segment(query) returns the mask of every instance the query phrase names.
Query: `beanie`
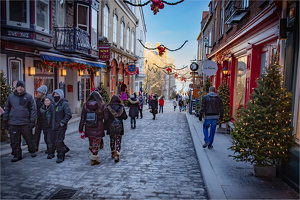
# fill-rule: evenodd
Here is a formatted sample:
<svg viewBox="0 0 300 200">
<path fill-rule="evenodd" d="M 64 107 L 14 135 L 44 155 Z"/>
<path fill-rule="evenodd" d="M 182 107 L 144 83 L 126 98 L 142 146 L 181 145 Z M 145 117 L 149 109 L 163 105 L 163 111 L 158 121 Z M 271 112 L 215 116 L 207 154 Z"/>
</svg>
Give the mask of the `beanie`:
<svg viewBox="0 0 300 200">
<path fill-rule="evenodd" d="M 39 92 L 45 95 L 46 93 L 47 95 L 47 86 L 45 85 L 41 85 L 37 90 L 37 92 Z"/>
<path fill-rule="evenodd" d="M 19 80 L 16 85 L 16 87 L 22 86 L 21 87 L 25 88 L 25 82 L 20 80 Z"/>
</svg>

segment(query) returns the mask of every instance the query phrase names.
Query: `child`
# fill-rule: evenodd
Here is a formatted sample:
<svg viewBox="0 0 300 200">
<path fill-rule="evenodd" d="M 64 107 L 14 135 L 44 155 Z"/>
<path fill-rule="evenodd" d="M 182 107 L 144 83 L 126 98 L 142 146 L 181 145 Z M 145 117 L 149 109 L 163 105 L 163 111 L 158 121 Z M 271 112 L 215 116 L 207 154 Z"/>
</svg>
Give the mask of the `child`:
<svg viewBox="0 0 300 200">
<path fill-rule="evenodd" d="M 52 129 L 54 137 L 54 145 L 57 151 L 57 158 L 56 162 L 59 163 L 63 162 L 65 157 L 65 154 L 68 150 L 64 143 L 65 133 L 67 128 L 67 124 L 70 119 L 72 118 L 72 114 L 69 105 L 64 97 L 64 95 L 63 90 L 59 89 L 57 89 L 52 93 L 53 101 L 54 99 L 53 106 L 52 127 Z M 53 149 L 52 152 L 48 152 L 48 154 L 54 154 L 54 153 Z"/>
<path fill-rule="evenodd" d="M 177 103 L 175 98 L 173 101 L 174 111 L 176 110 Z"/>
</svg>

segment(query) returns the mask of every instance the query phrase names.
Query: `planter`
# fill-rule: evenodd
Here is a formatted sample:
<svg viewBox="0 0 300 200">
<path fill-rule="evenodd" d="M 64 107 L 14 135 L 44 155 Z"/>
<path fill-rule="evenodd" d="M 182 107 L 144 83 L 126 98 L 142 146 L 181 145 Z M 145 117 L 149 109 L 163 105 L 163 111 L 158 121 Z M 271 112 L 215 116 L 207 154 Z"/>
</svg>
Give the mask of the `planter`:
<svg viewBox="0 0 300 200">
<path fill-rule="evenodd" d="M 276 177 L 276 167 L 274 166 L 259 166 L 253 165 L 253 172 L 254 176 L 259 177 Z"/>
</svg>

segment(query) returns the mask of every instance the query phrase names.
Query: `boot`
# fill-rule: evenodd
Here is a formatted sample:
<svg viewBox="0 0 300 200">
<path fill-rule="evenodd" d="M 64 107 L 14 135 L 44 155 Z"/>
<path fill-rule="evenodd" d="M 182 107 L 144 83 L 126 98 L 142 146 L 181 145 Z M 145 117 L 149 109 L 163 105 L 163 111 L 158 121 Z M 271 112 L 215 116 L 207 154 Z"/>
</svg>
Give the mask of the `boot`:
<svg viewBox="0 0 300 200">
<path fill-rule="evenodd" d="M 114 158 L 115 156 L 115 151 L 111 151 L 111 158 Z"/>
<path fill-rule="evenodd" d="M 134 129 L 134 127 L 132 123 L 131 125 L 131 129 Z"/>
<path fill-rule="evenodd" d="M 120 152 L 116 151 L 115 158 L 114 156 L 115 162 L 119 162 L 119 158 Z"/>
<path fill-rule="evenodd" d="M 101 163 L 100 162 L 99 160 L 91 160 L 91 166 L 97 165 Z"/>
<path fill-rule="evenodd" d="M 136 128 L 136 124 L 135 123 L 133 129 L 135 129 Z"/>
</svg>

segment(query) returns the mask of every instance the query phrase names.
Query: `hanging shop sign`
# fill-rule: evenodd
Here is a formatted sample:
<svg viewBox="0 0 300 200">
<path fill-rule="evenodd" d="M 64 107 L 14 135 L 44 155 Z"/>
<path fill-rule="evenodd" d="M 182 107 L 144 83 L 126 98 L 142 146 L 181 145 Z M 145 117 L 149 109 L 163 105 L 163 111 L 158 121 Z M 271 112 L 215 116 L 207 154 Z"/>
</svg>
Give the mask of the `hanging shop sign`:
<svg viewBox="0 0 300 200">
<path fill-rule="evenodd" d="M 190 66 L 190 69 L 193 71 L 197 71 L 199 69 L 199 65 L 197 63 L 193 62 Z"/>
<path fill-rule="evenodd" d="M 215 74 L 216 74 L 217 70 L 218 70 L 218 66 L 217 65 L 214 61 L 208 60 L 204 62 L 202 66 L 203 69 L 203 73 L 209 76 L 211 76 Z"/>
<path fill-rule="evenodd" d="M 137 73 L 137 69 L 136 65 L 127 65 L 129 66 L 125 67 L 125 70 L 127 74 L 132 75 L 136 74 Z"/>
<path fill-rule="evenodd" d="M 99 49 L 99 59 L 102 61 L 108 61 L 110 58 L 110 46 L 100 46 Z"/>
</svg>

